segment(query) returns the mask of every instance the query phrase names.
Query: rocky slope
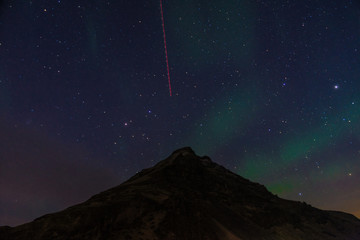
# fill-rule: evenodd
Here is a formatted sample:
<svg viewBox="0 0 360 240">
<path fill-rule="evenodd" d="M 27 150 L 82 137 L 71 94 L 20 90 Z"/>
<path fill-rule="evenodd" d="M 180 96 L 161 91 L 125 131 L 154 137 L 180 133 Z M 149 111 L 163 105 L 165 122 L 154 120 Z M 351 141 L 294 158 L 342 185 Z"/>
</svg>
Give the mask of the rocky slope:
<svg viewBox="0 0 360 240">
<path fill-rule="evenodd" d="M 159 239 L 174 240 L 299 240 L 333 240 L 337 239 L 360 240 L 360 220 L 349 214 L 339 212 L 319 210 L 303 203 L 281 199 L 267 191 L 264 186 L 249 181 L 227 170 L 221 166 L 213 162 L 207 157 L 199 157 L 189 148 L 184 148 L 176 151 L 170 156 L 153 167 L 142 171 L 120 185 L 94 196 L 84 203 L 69 208 L 60 212 L 43 216 L 31 222 L 14 228 L 6 227 L 0 227 L 0 239 L 4 240 L 53 239 L 80 239 L 155 240 Z"/>
</svg>

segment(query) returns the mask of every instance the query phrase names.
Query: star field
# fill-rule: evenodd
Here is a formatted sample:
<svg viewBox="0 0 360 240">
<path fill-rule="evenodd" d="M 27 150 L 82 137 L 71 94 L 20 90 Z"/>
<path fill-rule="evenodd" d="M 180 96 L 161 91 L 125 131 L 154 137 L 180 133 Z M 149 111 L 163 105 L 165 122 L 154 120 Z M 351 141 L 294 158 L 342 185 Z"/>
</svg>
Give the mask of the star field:
<svg viewBox="0 0 360 240">
<path fill-rule="evenodd" d="M 181 146 L 191 146 L 198 155 L 207 155 L 220 164 L 245 177 L 265 185 L 270 191 L 284 198 L 307 202 L 315 207 L 349 212 L 360 217 L 359 201 L 360 197 L 360 60 L 360 3 L 351 0 L 321 1 L 246 1 L 187 0 L 179 2 L 164 0 L 163 7 L 172 91 L 171 98 L 169 93 L 159 1 L 21 1 L 3 0 L 0 6 L 0 225 L 17 225 L 88 199 L 92 195 L 121 183 L 142 169 L 153 165 Z"/>
</svg>

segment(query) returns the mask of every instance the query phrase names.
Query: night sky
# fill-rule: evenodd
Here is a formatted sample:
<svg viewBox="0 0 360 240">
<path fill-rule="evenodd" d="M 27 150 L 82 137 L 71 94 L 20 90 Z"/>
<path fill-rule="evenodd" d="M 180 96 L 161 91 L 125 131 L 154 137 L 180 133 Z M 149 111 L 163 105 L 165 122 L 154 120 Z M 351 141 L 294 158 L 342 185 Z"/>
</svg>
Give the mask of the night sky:
<svg viewBox="0 0 360 240">
<path fill-rule="evenodd" d="M 293 0 L 283 1 L 235 0 L 187 0 L 179 1 L 163 0 L 163 9 L 172 93 L 170 97 L 168 81 L 160 6 L 160 1 L 128 0 L 95 1 L 37 0 L 0 1 L 0 225 L 18 225 L 50 212 L 54 212 L 86 200 L 91 196 L 121 183 L 142 169 L 153 165 L 181 147 L 191 146 L 198 155 L 209 155 L 212 160 L 245 177 L 265 185 L 269 190 L 283 198 L 307 202 L 315 207 L 345 211 L 360 217 L 360 2 L 348 0 Z"/>
</svg>

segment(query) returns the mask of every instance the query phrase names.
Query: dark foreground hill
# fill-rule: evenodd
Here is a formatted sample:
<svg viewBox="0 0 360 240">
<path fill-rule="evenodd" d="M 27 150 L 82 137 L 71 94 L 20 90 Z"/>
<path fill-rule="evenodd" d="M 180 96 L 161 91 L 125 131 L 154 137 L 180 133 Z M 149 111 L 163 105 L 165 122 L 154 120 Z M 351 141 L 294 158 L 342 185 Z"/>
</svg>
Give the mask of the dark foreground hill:
<svg viewBox="0 0 360 240">
<path fill-rule="evenodd" d="M 94 196 L 84 203 L 69 208 L 60 212 L 43 216 L 31 222 L 14 228 L 6 227 L 0 227 L 0 240 L 19 240 L 40 239 L 45 240 L 68 239 L 147 240 L 163 239 L 168 240 L 283 240 L 322 240 L 347 239 L 360 240 L 360 220 L 349 214 L 339 212 L 319 210 L 303 203 L 281 199 L 268 192 L 264 186 L 249 181 L 227 170 L 221 166 L 213 162 L 207 157 L 199 157 L 189 148 L 184 148 L 176 151 L 170 156 L 153 167 L 140 172 L 123 184 Z"/>
</svg>

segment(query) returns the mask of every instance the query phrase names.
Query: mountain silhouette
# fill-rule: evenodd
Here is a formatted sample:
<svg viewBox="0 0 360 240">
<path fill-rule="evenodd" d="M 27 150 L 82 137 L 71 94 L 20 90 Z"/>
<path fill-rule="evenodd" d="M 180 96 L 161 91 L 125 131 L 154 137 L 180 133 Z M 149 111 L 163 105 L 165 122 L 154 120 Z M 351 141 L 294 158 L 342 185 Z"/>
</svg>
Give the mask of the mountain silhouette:
<svg viewBox="0 0 360 240">
<path fill-rule="evenodd" d="M 360 240 L 360 220 L 350 214 L 340 212 L 319 210 L 305 203 L 281 199 L 268 191 L 264 186 L 250 181 L 235 174 L 221 166 L 211 161 L 209 157 L 198 157 L 191 148 L 187 147 L 175 151 L 169 157 L 150 168 L 142 170 L 127 181 L 118 186 L 93 196 L 85 202 L 56 213 L 43 216 L 29 223 L 14 227 L 0 227 L 0 240 L 7 240 L 50 240 L 90 239 L 125 240 L 133 239 L 140 240 L 296 240 Z"/>
</svg>

